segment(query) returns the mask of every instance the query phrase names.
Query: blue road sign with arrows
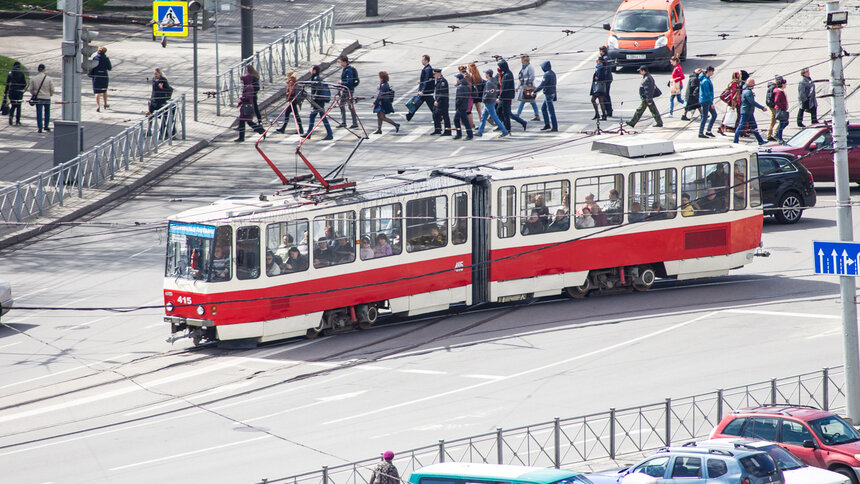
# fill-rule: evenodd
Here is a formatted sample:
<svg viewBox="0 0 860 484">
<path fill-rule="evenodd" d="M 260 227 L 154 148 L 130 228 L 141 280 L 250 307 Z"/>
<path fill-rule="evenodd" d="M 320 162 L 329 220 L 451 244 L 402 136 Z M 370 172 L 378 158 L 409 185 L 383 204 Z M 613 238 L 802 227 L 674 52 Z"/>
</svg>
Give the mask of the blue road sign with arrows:
<svg viewBox="0 0 860 484">
<path fill-rule="evenodd" d="M 860 266 L 860 243 L 854 242 L 827 242 L 813 241 L 813 251 L 815 263 L 815 274 L 835 275 L 858 276 L 858 266 Z"/>
</svg>

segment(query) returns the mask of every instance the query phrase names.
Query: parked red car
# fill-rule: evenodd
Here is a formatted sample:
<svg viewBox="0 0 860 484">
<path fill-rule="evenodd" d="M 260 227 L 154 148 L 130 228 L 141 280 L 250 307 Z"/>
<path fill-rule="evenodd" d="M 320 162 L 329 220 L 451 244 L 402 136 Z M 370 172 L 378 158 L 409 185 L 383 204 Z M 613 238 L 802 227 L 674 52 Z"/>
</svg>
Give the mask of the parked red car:
<svg viewBox="0 0 860 484">
<path fill-rule="evenodd" d="M 763 147 L 762 151 L 785 152 L 793 154 L 799 158 L 801 163 L 811 172 L 816 182 L 834 182 L 834 166 L 833 161 L 834 149 L 830 125 L 820 124 L 805 128 L 788 140 L 785 145 L 770 145 Z M 860 125 L 848 125 L 848 144 L 849 178 L 851 182 L 860 182 Z"/>
<path fill-rule="evenodd" d="M 852 484 L 858 484 L 860 477 L 860 436 L 857 430 L 834 413 L 807 406 L 767 406 L 738 410 L 724 417 L 711 433 L 711 438 L 725 438 L 738 436 L 775 442 L 792 453 L 807 465 L 823 468 L 839 473 L 851 479 Z"/>
</svg>

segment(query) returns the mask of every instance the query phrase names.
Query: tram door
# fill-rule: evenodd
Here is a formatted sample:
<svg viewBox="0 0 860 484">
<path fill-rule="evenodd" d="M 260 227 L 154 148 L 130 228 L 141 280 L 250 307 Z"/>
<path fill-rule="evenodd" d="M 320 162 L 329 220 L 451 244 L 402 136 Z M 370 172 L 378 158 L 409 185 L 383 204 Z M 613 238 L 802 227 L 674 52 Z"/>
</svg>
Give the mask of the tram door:
<svg viewBox="0 0 860 484">
<path fill-rule="evenodd" d="M 491 215 L 490 190 L 490 180 L 486 177 L 479 175 L 472 180 L 472 266 L 472 305 L 489 302 L 490 274 L 490 219 Z"/>
</svg>

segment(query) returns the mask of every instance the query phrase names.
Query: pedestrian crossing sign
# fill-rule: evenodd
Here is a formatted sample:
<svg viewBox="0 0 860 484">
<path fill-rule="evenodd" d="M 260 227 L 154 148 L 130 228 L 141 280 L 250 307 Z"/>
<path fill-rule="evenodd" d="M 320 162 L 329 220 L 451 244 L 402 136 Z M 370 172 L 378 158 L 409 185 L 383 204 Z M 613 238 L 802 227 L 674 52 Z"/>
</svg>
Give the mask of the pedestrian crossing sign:
<svg viewBox="0 0 860 484">
<path fill-rule="evenodd" d="M 188 4 L 184 1 L 154 1 L 153 4 L 153 32 L 154 36 L 175 37 L 188 37 Z"/>
</svg>

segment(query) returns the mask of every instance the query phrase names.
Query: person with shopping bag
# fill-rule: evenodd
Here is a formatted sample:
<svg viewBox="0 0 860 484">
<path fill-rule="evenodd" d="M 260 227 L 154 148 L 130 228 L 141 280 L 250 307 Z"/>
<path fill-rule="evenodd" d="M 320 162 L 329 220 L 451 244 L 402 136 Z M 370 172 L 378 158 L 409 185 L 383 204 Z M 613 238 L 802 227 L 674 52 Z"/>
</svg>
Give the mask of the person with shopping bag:
<svg viewBox="0 0 860 484">
<path fill-rule="evenodd" d="M 681 67 L 679 58 L 676 56 L 671 58 L 670 62 L 674 66 L 671 79 L 669 83 L 670 91 L 669 89 L 670 97 L 670 110 L 669 117 L 673 116 L 675 101 L 676 99 L 682 107 L 685 103 L 681 94 L 683 90 L 683 82 L 685 78 L 682 67 Z"/>
<path fill-rule="evenodd" d="M 743 85 L 741 78 L 741 73 L 736 71 L 732 75 L 732 79 L 724 91 L 720 94 L 720 99 L 727 104 L 726 112 L 718 132 L 722 135 L 726 135 L 726 133 L 735 131 L 738 125 L 738 115 L 741 102 L 741 96 Z"/>
</svg>

